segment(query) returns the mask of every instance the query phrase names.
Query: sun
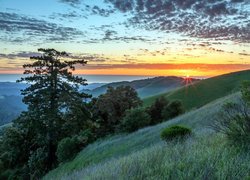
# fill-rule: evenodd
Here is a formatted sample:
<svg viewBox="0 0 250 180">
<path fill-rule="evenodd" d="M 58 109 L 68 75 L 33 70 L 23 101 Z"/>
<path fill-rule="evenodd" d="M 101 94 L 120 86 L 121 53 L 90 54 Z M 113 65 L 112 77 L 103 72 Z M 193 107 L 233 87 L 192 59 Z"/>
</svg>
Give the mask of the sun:
<svg viewBox="0 0 250 180">
<path fill-rule="evenodd" d="M 192 79 L 189 74 L 188 74 L 184 76 L 183 81 L 184 82 L 186 86 L 190 84 L 192 84 Z"/>
</svg>

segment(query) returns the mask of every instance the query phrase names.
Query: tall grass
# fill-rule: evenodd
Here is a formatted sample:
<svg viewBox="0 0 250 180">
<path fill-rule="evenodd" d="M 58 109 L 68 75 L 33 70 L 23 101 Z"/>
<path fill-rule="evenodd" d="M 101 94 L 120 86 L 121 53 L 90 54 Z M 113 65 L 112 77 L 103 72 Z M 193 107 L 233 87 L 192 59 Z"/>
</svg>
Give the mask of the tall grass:
<svg viewBox="0 0 250 180">
<path fill-rule="evenodd" d="M 111 159 L 114 159 L 124 157 L 147 148 L 161 144 L 163 142 L 160 137 L 161 130 L 173 124 L 182 124 L 192 128 L 195 133 L 202 132 L 201 135 L 210 130 L 207 130 L 208 125 L 215 120 L 214 118 L 217 113 L 220 109 L 221 105 L 238 97 L 235 93 L 229 96 L 207 105 L 201 108 L 188 113 L 171 120 L 158 125 L 142 129 L 134 133 L 114 136 L 103 140 L 100 140 L 92 144 L 87 147 L 81 152 L 78 155 L 73 161 L 63 164 L 56 169 L 52 171 L 43 178 L 46 179 L 59 179 L 75 172 L 81 171 L 86 168 L 90 166 L 108 161 Z"/>
<path fill-rule="evenodd" d="M 224 137 L 215 135 L 209 137 L 205 136 L 201 137 L 193 137 L 184 142 L 159 143 L 159 144 L 135 153 L 125 157 L 123 157 L 88 167 L 80 171 L 77 171 L 68 176 L 64 176 L 63 179 L 101 179 L 105 180 L 116 179 L 158 179 L 156 180 L 165 179 L 188 179 L 192 180 L 197 179 L 228 179 L 241 180 L 248 177 L 250 174 L 250 152 L 240 152 L 236 149 L 227 145 Z"/>
</svg>

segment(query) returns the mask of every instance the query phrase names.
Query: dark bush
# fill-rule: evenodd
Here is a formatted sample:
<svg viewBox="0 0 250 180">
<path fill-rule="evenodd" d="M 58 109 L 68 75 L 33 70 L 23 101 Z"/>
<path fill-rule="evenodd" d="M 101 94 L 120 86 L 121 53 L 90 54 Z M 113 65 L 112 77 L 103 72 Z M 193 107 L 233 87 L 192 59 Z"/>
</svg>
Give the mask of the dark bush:
<svg viewBox="0 0 250 180">
<path fill-rule="evenodd" d="M 241 146 L 242 147 L 244 146 L 249 147 L 250 145 L 250 81 L 246 81 L 242 83 L 241 92 L 241 98 L 236 102 L 238 103 L 227 103 L 223 106 L 221 111 L 218 115 L 216 120 L 215 123 L 211 124 L 212 127 L 216 130 L 226 135 L 227 138 L 229 142 L 233 145 Z"/>
<path fill-rule="evenodd" d="M 184 108 L 181 101 L 177 100 L 172 102 L 166 106 L 165 107 L 163 110 L 162 114 L 163 118 L 167 120 L 170 119 L 171 119 L 178 116 L 179 115 L 184 113 Z"/>
<path fill-rule="evenodd" d="M 143 108 L 135 108 L 137 109 L 132 109 L 127 111 L 125 116 L 122 120 L 121 125 L 121 129 L 126 132 L 132 132 L 149 125 L 150 123 L 150 117 L 145 111 Z"/>
<path fill-rule="evenodd" d="M 212 124 L 213 129 L 222 133 L 226 135 L 227 138 L 232 145 L 242 145 L 244 146 L 249 145 L 250 139 L 250 109 L 247 104 L 243 101 L 238 102 L 240 103 L 228 103 L 223 106 L 223 110 L 219 113 L 216 120 L 214 124 Z"/>
<path fill-rule="evenodd" d="M 163 96 L 158 98 L 157 98 L 153 104 L 149 107 L 148 107 L 146 111 L 147 111 L 147 112 L 150 116 L 151 120 L 150 125 L 154 125 L 162 122 L 163 121 L 163 117 L 162 112 L 163 114 L 163 109 L 169 104 L 168 100 L 164 97 Z"/>
<path fill-rule="evenodd" d="M 59 162 L 65 162 L 70 160 L 79 152 L 79 148 L 78 143 L 79 143 L 76 137 L 71 138 L 69 137 L 68 137 L 61 140 L 58 145 L 56 154 Z"/>
<path fill-rule="evenodd" d="M 59 162 L 65 162 L 70 160 L 75 157 L 76 154 L 83 148 L 96 139 L 91 131 L 92 130 L 86 130 L 79 133 L 79 134 L 72 137 L 68 137 L 61 140 L 58 145 L 57 148 L 56 156 L 57 156 Z"/>
<path fill-rule="evenodd" d="M 165 129 L 161 132 L 161 137 L 162 139 L 167 141 L 168 140 L 172 140 L 176 138 L 181 139 L 182 139 L 190 135 L 191 133 L 191 129 L 188 128 L 183 126 L 175 125 L 176 126 L 172 126 Z"/>
<path fill-rule="evenodd" d="M 29 156 L 28 165 L 31 179 L 35 179 L 35 177 L 42 177 L 45 173 L 46 175 L 47 170 L 46 165 L 48 162 L 48 154 L 46 149 L 44 148 L 39 148 L 34 152 L 32 152 L 30 158 Z"/>
</svg>

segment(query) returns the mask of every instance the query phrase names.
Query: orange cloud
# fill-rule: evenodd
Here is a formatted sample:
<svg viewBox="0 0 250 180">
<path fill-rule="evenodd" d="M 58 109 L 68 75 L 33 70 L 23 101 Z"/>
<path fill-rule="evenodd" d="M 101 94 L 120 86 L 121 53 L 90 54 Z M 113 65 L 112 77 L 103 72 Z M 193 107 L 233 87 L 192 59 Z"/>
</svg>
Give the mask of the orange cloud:
<svg viewBox="0 0 250 180">
<path fill-rule="evenodd" d="M 159 75 L 170 76 L 168 75 L 183 76 L 187 75 L 194 76 L 214 76 L 226 73 L 231 72 L 250 69 L 250 64 L 115 64 L 111 65 L 105 64 L 107 65 L 88 65 L 79 70 L 76 71 L 77 74 L 103 74 L 126 75 Z"/>
<path fill-rule="evenodd" d="M 227 73 L 237 71 L 245 70 L 250 69 L 250 64 L 201 64 L 192 63 L 188 64 L 111 64 L 91 65 L 87 65 L 83 67 L 78 67 L 74 74 L 78 74 L 113 75 L 139 75 L 158 76 L 162 75 L 163 76 L 184 76 L 188 75 L 193 76 L 204 76 L 209 77 Z M 19 68 L 3 69 L 0 68 L 0 74 L 19 74 L 23 72 L 23 69 Z"/>
</svg>

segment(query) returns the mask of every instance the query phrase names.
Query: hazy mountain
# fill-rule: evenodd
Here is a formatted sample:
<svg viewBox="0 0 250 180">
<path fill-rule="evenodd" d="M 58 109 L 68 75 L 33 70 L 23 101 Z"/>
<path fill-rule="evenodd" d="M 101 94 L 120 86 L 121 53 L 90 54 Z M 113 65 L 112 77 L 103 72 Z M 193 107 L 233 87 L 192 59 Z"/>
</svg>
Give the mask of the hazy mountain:
<svg viewBox="0 0 250 180">
<path fill-rule="evenodd" d="M 80 87 L 80 89 L 89 94 L 93 95 L 94 98 L 106 92 L 107 88 L 110 86 L 115 87 L 122 86 L 130 86 L 134 88 L 138 93 L 141 98 L 143 98 L 163 93 L 164 92 L 168 92 L 174 89 L 182 86 L 186 84 L 185 79 L 178 77 L 157 77 L 151 78 L 141 80 L 129 81 L 125 81 L 106 84 L 104 83 L 95 83 Z M 26 84 L 10 82 L 0 82 L 0 126 L 10 122 L 18 116 L 22 111 L 26 109 L 26 107 L 22 101 L 21 90 L 26 88 L 28 85 Z M 192 78 L 192 82 L 195 82 L 199 80 L 193 79 Z"/>
<path fill-rule="evenodd" d="M 167 92 L 190 83 L 191 82 L 195 82 L 199 80 L 195 79 L 189 79 L 188 83 L 184 78 L 183 78 L 171 76 L 167 77 L 158 77 L 145 79 L 141 80 L 137 80 L 129 82 L 130 81 L 124 81 L 120 82 L 110 83 L 94 89 L 90 91 L 85 91 L 85 92 L 90 94 L 94 97 L 96 97 L 106 92 L 106 91 L 109 86 L 113 87 L 124 86 L 130 86 L 134 88 L 138 93 L 141 98 L 152 96 L 163 93 L 163 92 Z"/>
</svg>

